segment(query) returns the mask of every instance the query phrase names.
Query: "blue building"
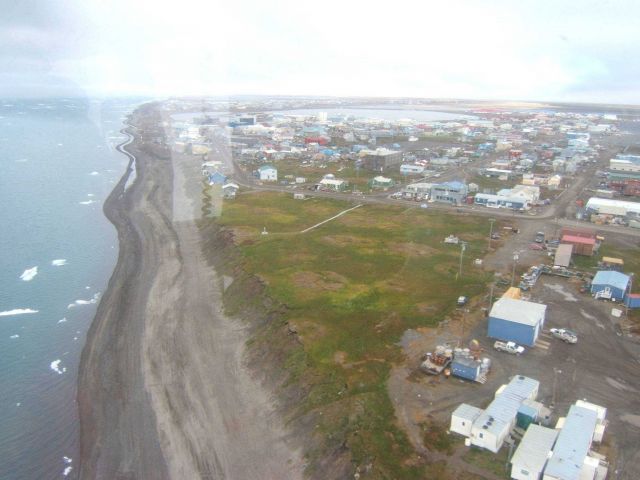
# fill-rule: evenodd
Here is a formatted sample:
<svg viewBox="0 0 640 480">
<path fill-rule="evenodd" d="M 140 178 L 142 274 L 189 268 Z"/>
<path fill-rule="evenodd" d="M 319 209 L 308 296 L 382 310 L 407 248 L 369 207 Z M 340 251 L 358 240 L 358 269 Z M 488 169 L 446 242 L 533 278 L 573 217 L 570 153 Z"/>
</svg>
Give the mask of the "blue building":
<svg viewBox="0 0 640 480">
<path fill-rule="evenodd" d="M 503 341 L 512 341 L 519 344 L 533 347 L 544 325 L 546 310 L 546 305 L 505 297 L 501 297 L 493 306 L 489 315 L 488 324 L 488 336 Z"/>
<path fill-rule="evenodd" d="M 617 301 L 622 300 L 626 295 L 630 285 L 630 276 L 616 271 L 609 270 L 605 271 L 598 271 L 592 280 L 591 289 L 591 293 L 602 298 L 609 298 L 609 292 L 610 294 L 610 298 Z"/>
<path fill-rule="evenodd" d="M 227 177 L 221 173 L 217 171 L 209 175 L 209 185 L 224 185 L 227 179 Z"/>
</svg>

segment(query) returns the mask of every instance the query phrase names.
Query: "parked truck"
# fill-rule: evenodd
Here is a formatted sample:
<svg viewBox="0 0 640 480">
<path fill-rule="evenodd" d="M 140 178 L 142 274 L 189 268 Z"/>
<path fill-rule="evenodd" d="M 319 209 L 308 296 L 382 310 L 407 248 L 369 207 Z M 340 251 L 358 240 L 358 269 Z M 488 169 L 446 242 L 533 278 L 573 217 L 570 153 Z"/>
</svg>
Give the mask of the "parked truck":
<svg viewBox="0 0 640 480">
<path fill-rule="evenodd" d="M 540 231 L 536 233 L 535 238 L 535 242 L 538 243 L 544 243 L 545 239 L 545 233 L 541 231 Z"/>
<path fill-rule="evenodd" d="M 508 342 L 496 341 L 494 344 L 494 349 L 504 352 L 512 354 L 520 355 L 525 351 L 524 347 L 518 345 L 514 342 Z"/>
<path fill-rule="evenodd" d="M 566 329 L 551 328 L 550 331 L 551 335 L 569 344 L 573 344 L 577 343 L 577 335 L 573 331 Z"/>
</svg>

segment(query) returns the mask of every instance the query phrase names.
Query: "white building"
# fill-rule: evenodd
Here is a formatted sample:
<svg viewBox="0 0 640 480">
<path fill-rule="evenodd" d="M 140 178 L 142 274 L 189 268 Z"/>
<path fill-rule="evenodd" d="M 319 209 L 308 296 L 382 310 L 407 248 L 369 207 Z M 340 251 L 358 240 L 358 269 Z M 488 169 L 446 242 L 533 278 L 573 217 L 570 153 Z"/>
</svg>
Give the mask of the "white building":
<svg viewBox="0 0 640 480">
<path fill-rule="evenodd" d="M 532 423 L 527 429 L 516 451 L 511 460 L 511 478 L 515 480 L 540 480 L 548 460 L 551 456 L 553 447 L 556 441 L 558 434 L 557 430 L 540 426 Z"/>
<path fill-rule="evenodd" d="M 269 165 L 265 165 L 258 168 L 259 179 L 262 181 L 277 181 L 277 169 L 274 167 Z"/>
<path fill-rule="evenodd" d="M 536 400 L 539 388 L 539 381 L 519 375 L 512 378 L 509 384 L 501 386 L 496 393 L 495 398 L 487 408 L 476 416 L 477 411 L 471 406 L 464 404 L 455 411 L 451 421 L 452 430 L 467 437 L 471 444 L 497 453 L 503 445 L 505 439 L 515 427 L 517 414 L 519 409 L 525 400 Z M 475 417 L 469 431 L 467 423 L 472 417 Z"/>
<path fill-rule="evenodd" d="M 640 163 L 634 162 L 629 160 L 612 158 L 610 161 L 609 170 L 616 171 L 633 172 L 635 173 L 640 172 Z"/>
<path fill-rule="evenodd" d="M 636 215 L 640 215 L 640 203 L 618 200 L 593 197 L 588 200 L 586 207 L 587 210 L 592 210 L 599 214 L 605 214 L 619 216 L 625 216 L 630 213 Z"/>
<path fill-rule="evenodd" d="M 412 175 L 421 174 L 424 172 L 425 168 L 424 166 L 414 165 L 408 164 L 404 164 L 400 166 L 400 173 L 406 175 Z"/>
<path fill-rule="evenodd" d="M 483 411 L 482 409 L 463 403 L 458 406 L 452 414 L 451 418 L 450 431 L 457 433 L 466 437 L 470 437 L 473 424 Z"/>
</svg>

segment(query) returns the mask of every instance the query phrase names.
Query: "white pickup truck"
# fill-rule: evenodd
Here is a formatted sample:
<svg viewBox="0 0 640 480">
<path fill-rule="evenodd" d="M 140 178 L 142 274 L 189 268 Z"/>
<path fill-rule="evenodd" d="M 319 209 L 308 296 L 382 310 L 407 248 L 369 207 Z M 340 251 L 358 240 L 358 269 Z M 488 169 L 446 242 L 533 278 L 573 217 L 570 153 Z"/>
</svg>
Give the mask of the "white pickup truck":
<svg viewBox="0 0 640 480">
<path fill-rule="evenodd" d="M 496 341 L 494 344 L 494 349 L 512 354 L 520 355 L 525 351 L 524 347 L 520 346 L 513 342 L 508 342 Z"/>
<path fill-rule="evenodd" d="M 573 344 L 577 343 L 577 335 L 570 330 L 566 329 L 550 328 L 550 333 L 555 337 L 569 344 Z"/>
</svg>

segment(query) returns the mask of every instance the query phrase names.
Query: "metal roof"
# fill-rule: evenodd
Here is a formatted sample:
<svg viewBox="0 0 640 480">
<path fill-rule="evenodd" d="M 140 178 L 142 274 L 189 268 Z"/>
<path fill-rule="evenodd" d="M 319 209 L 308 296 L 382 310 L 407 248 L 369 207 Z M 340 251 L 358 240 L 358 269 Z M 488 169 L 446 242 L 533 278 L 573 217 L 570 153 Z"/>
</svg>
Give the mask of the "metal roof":
<svg viewBox="0 0 640 480">
<path fill-rule="evenodd" d="M 514 420 L 520 407 L 524 400 L 530 397 L 539 387 L 539 381 L 519 375 L 515 375 L 500 394 L 495 398 L 474 423 L 474 428 L 481 428 L 488 431 L 497 436 Z"/>
<path fill-rule="evenodd" d="M 569 267 L 573 249 L 573 244 L 560 244 L 557 248 L 554 261 L 554 265 L 558 266 Z"/>
<path fill-rule="evenodd" d="M 606 284 L 624 291 L 626 290 L 630 280 L 630 277 L 627 275 L 616 271 L 610 270 L 603 271 L 598 271 L 594 277 L 592 281 L 592 285 L 599 285 Z"/>
<path fill-rule="evenodd" d="M 473 423 L 482 413 L 482 409 L 464 403 L 460 404 L 452 414 L 453 416 L 467 420 Z"/>
<path fill-rule="evenodd" d="M 535 424 L 531 424 L 526 431 L 516 451 L 511 460 L 511 464 L 519 468 L 523 468 L 532 473 L 542 472 L 558 435 L 558 430 L 543 427 Z"/>
<path fill-rule="evenodd" d="M 596 241 L 595 238 L 590 238 L 574 235 L 572 235 L 566 234 L 562 236 L 561 242 L 579 243 L 580 244 L 595 245 Z"/>
<path fill-rule="evenodd" d="M 597 420 L 597 415 L 595 411 L 574 405 L 572 405 L 567 416 L 563 427 L 559 435 L 551 458 L 545 470 L 545 474 L 560 480 L 579 480 L 580 472 L 590 447 Z"/>
<path fill-rule="evenodd" d="M 517 323 L 533 326 L 537 325 L 544 319 L 546 310 L 546 305 L 507 297 L 503 297 L 494 303 L 490 313 L 490 317 L 506 320 Z"/>
</svg>

